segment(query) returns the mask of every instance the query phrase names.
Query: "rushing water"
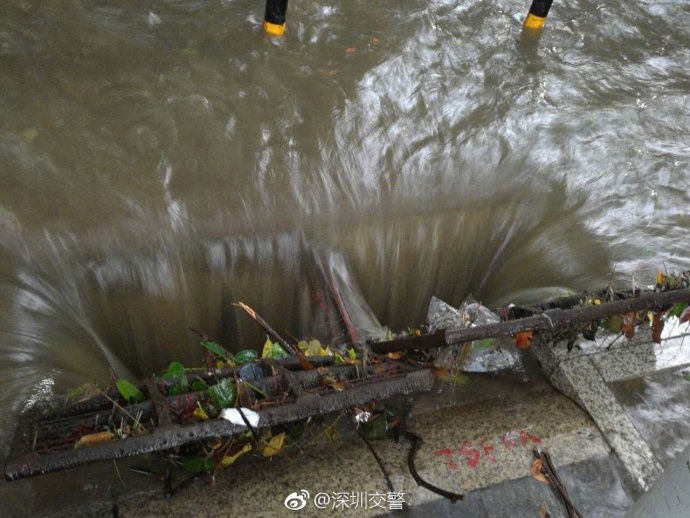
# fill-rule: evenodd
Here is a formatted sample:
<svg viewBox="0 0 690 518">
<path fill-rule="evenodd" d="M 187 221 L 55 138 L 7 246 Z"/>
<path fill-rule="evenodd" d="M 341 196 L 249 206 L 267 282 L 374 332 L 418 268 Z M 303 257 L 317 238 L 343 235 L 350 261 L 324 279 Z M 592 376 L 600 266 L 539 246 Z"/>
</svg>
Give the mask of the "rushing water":
<svg viewBox="0 0 690 518">
<path fill-rule="evenodd" d="M 119 2 L 64 0 L 3 0 L 0 12 L 0 449 L 5 453 L 16 413 L 33 392 L 108 378 L 111 370 L 146 376 L 174 359 L 198 364 L 199 351 L 189 327 L 198 328 L 232 348 L 260 346 L 263 334 L 231 304 L 240 300 L 251 305 L 285 335 L 327 337 L 333 309 L 315 296 L 326 278 L 340 287 L 356 324 L 371 333 L 381 324 L 396 330 L 422 322 L 432 294 L 457 305 L 470 293 L 490 305 L 521 297 L 544 298 L 556 288 L 586 289 L 607 283 L 614 269 L 621 282 L 648 282 L 658 267 L 687 269 L 690 258 L 690 9 L 686 1 L 556 0 L 541 39 L 520 37 L 529 1 L 295 1 L 288 11 L 288 33 L 278 40 L 261 32 L 262 4 L 242 0 Z"/>
</svg>

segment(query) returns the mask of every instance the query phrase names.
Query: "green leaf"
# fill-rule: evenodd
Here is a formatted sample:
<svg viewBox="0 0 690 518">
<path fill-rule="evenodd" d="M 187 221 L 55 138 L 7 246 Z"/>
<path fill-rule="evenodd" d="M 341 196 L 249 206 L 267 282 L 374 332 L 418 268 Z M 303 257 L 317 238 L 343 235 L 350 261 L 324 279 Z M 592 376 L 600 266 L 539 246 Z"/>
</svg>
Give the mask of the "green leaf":
<svg viewBox="0 0 690 518">
<path fill-rule="evenodd" d="M 167 370 L 161 377 L 161 379 L 166 380 L 174 379 L 180 377 L 184 377 L 185 373 L 185 369 L 182 363 L 178 362 L 171 362 L 168 366 Z"/>
<path fill-rule="evenodd" d="M 168 396 L 176 396 L 184 394 L 188 392 L 189 392 L 189 385 L 185 386 L 180 383 L 181 384 L 174 384 L 168 388 L 167 393 Z"/>
<path fill-rule="evenodd" d="M 283 347 L 278 343 L 273 343 L 272 348 L 272 359 L 277 360 L 288 357 L 289 353 L 285 351 Z"/>
<path fill-rule="evenodd" d="M 69 399 L 74 399 L 82 396 L 86 394 L 86 392 L 89 386 L 88 384 L 85 384 L 78 387 L 74 388 L 70 390 L 66 393 L 65 397 Z"/>
<path fill-rule="evenodd" d="M 354 348 L 349 348 L 348 350 L 347 348 L 347 353 L 348 357 L 352 360 L 355 360 L 357 356 Z"/>
<path fill-rule="evenodd" d="M 680 302 L 673 305 L 669 312 L 669 314 L 676 317 L 680 317 L 680 316 L 688 305 L 688 304 L 684 302 Z"/>
<path fill-rule="evenodd" d="M 212 470 L 214 469 L 214 465 L 211 459 L 195 457 L 190 457 L 186 458 L 182 458 L 180 461 L 184 469 L 190 472 L 196 473 L 200 473 Z"/>
<path fill-rule="evenodd" d="M 602 321 L 602 325 L 605 329 L 611 333 L 617 334 L 621 332 L 623 328 L 623 319 L 620 315 L 616 315 Z"/>
<path fill-rule="evenodd" d="M 345 363 L 344 359 L 343 358 L 338 352 L 334 353 L 334 364 L 337 365 L 344 365 Z"/>
<path fill-rule="evenodd" d="M 163 380 L 168 380 L 173 381 L 173 384 L 168 388 L 167 395 L 172 396 L 180 395 L 189 392 L 189 382 L 185 375 L 185 368 L 181 362 L 171 362 L 168 366 L 167 370 L 160 378 Z"/>
<path fill-rule="evenodd" d="M 234 361 L 240 365 L 248 363 L 258 359 L 258 353 L 254 350 L 249 349 L 245 349 L 238 352 L 234 355 Z"/>
<path fill-rule="evenodd" d="M 231 408 L 235 403 L 237 391 L 234 381 L 226 377 L 215 385 L 209 387 L 208 391 L 217 409 L 220 410 L 226 408 Z"/>
<path fill-rule="evenodd" d="M 279 343 L 273 343 L 268 337 L 263 347 L 262 358 L 266 359 L 270 359 L 279 360 L 290 355 L 281 347 Z"/>
<path fill-rule="evenodd" d="M 129 402 L 133 402 L 140 401 L 144 399 L 142 392 L 132 383 L 125 379 L 118 379 L 116 383 L 117 388 L 120 394 L 123 398 Z"/>
<path fill-rule="evenodd" d="M 217 357 L 221 358 L 227 361 L 232 361 L 232 354 L 230 353 L 217 343 L 210 341 L 201 341 L 201 346 L 213 353 Z"/>
<path fill-rule="evenodd" d="M 196 392 L 205 391 L 208 389 L 208 385 L 202 380 L 198 379 L 194 380 L 191 386 L 193 392 Z"/>
<path fill-rule="evenodd" d="M 385 415 L 381 414 L 362 425 L 362 434 L 365 439 L 372 440 L 376 440 L 385 439 L 387 434 L 387 420 Z"/>
</svg>

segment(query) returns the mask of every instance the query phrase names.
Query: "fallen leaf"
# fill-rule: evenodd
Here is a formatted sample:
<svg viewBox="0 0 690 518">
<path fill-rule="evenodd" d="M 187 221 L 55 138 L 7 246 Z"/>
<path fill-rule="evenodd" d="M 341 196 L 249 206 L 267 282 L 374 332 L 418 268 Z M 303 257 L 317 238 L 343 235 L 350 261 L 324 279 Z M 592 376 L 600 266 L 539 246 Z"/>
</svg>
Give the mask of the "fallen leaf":
<svg viewBox="0 0 690 518">
<path fill-rule="evenodd" d="M 623 315 L 623 324 L 622 329 L 624 334 L 626 338 L 631 339 L 634 337 L 635 333 L 635 328 L 634 330 L 635 322 L 635 312 L 631 312 Z"/>
<path fill-rule="evenodd" d="M 387 357 L 392 360 L 398 360 L 403 357 L 403 352 L 397 351 L 399 352 L 391 352 L 387 354 Z"/>
<path fill-rule="evenodd" d="M 285 434 L 284 432 L 272 437 L 268 443 L 263 448 L 262 452 L 264 457 L 270 457 L 280 453 L 283 449 L 285 438 Z"/>
<path fill-rule="evenodd" d="M 200 473 L 212 470 L 214 468 L 214 464 L 212 460 L 207 458 L 195 457 L 188 457 L 180 460 L 182 467 L 187 471 L 195 473 Z"/>
<path fill-rule="evenodd" d="M 116 385 L 117 389 L 120 394 L 126 401 L 131 402 L 135 402 L 140 401 L 144 399 L 142 392 L 132 383 L 125 379 L 122 378 L 117 380 Z"/>
<path fill-rule="evenodd" d="M 380 43 L 380 40 L 378 38 L 374 37 L 373 36 L 370 40 L 370 42 L 372 45 L 376 45 Z"/>
<path fill-rule="evenodd" d="M 531 476 L 537 480 L 548 485 L 549 483 L 548 481 L 541 472 L 543 465 L 543 461 L 538 458 L 533 463 L 530 469 Z"/>
<path fill-rule="evenodd" d="M 689 307 L 687 303 L 680 302 L 682 303 L 677 303 L 673 305 L 671 309 L 669 310 L 669 314 L 678 318 L 680 318 L 681 315 L 686 308 Z"/>
<path fill-rule="evenodd" d="M 75 443 L 74 448 L 78 448 L 85 447 L 94 446 L 105 443 L 110 441 L 114 438 L 114 434 L 109 431 L 100 432 L 86 435 L 83 436 Z"/>
<path fill-rule="evenodd" d="M 335 441 L 337 433 L 337 419 L 334 423 L 327 427 L 324 431 L 325 434 L 331 441 Z"/>
<path fill-rule="evenodd" d="M 690 306 L 688 306 L 681 314 L 679 318 L 680 322 L 682 323 L 690 321 Z"/>
<path fill-rule="evenodd" d="M 221 466 L 227 466 L 232 464 L 242 455 L 252 450 L 252 446 L 250 442 L 244 444 L 244 446 L 237 452 L 231 455 L 227 455 L 222 458 L 220 462 Z"/>
<path fill-rule="evenodd" d="M 23 141 L 29 143 L 35 140 L 38 136 L 38 130 L 34 128 L 28 128 L 21 133 L 21 137 Z"/>
<path fill-rule="evenodd" d="M 357 49 L 354 47 L 349 47 L 346 49 L 346 53 L 348 54 L 352 54 L 356 53 Z"/>
<path fill-rule="evenodd" d="M 664 322 L 662 318 L 660 313 L 656 313 L 653 315 L 652 328 L 652 339 L 654 343 L 661 344 L 661 337 L 662 331 L 664 327 Z"/>
<path fill-rule="evenodd" d="M 616 334 L 621 332 L 623 327 L 623 319 L 620 315 L 615 315 L 604 321 L 604 327 L 610 332 Z"/>
<path fill-rule="evenodd" d="M 666 278 L 663 272 L 659 271 L 656 276 L 656 282 L 657 286 L 659 286 L 663 285 L 666 279 Z"/>
<path fill-rule="evenodd" d="M 209 418 L 205 411 L 200 405 L 201 404 L 197 403 L 198 407 L 194 409 L 193 415 L 202 421 L 205 421 L 209 419 Z"/>
<path fill-rule="evenodd" d="M 344 382 L 342 381 L 336 380 L 332 382 L 331 381 L 330 386 L 337 391 L 341 391 L 345 390 L 346 386 Z"/>
<path fill-rule="evenodd" d="M 514 339 L 516 346 L 521 349 L 524 349 L 529 347 L 531 343 L 533 336 L 533 331 L 524 331 L 526 332 L 517 333 Z"/>
</svg>

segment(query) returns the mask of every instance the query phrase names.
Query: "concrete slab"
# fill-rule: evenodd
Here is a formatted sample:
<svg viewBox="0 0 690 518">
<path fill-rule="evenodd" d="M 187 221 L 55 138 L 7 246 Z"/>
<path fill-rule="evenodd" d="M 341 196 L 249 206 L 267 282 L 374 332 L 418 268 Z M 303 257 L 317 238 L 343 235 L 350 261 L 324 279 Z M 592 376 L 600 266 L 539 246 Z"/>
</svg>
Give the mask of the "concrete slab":
<svg viewBox="0 0 690 518">
<path fill-rule="evenodd" d="M 562 504 L 549 488 L 531 477 L 524 477 L 514 480 L 510 480 L 468 493 L 464 501 L 454 503 L 441 499 L 421 504 L 412 508 L 405 516 L 432 516 L 436 518 L 454 517 L 495 518 L 537 517 L 543 507 L 552 518 L 567 518 L 567 514 Z M 582 462 L 560 466 L 557 471 L 569 493 L 571 500 L 579 512 L 588 518 L 614 518 L 624 516 L 633 502 L 625 489 L 624 483 L 621 479 L 614 458 L 610 456 L 596 456 Z"/>
<path fill-rule="evenodd" d="M 532 349 L 552 383 L 581 406 L 591 416 L 622 463 L 629 479 L 640 493 L 647 491 L 663 471 L 662 465 L 631 419 L 631 415 L 635 413 L 631 404 L 627 413 L 612 391 L 612 385 L 621 380 L 637 379 L 671 365 L 678 365 L 689 357 L 682 351 L 684 342 L 688 334 L 688 326 L 671 321 L 662 334 L 662 345 L 653 343 L 650 328 L 640 328 L 631 341 L 619 335 L 598 334 L 595 341 L 588 341 L 581 337 L 574 341 L 547 333 L 542 334 L 534 341 Z M 624 397 L 625 387 L 619 387 L 619 397 Z M 636 422 L 643 424 L 638 412 Z"/>
<path fill-rule="evenodd" d="M 620 339 L 568 351 L 565 340 L 549 348 L 532 345 L 550 378 L 572 397 L 573 401 L 554 389 L 526 354 L 522 371 L 458 377 L 461 386 L 442 384 L 433 391 L 414 398 L 408 428 L 424 439 L 415 461 L 420 476 L 445 490 L 466 493 L 466 500 L 453 504 L 413 482 L 407 463 L 409 445 L 383 441 L 363 442 L 343 417 L 340 440 L 332 442 L 318 428 L 314 438 L 288 451 L 285 457 L 268 459 L 246 456 L 231 467 L 211 477 L 203 476 L 165 500 L 161 483 L 126 471 L 129 464 L 146 464 L 146 458 L 118 462 L 118 473 L 109 462 L 13 484 L 1 506 L 12 505 L 2 516 L 113 516 L 113 503 L 117 504 L 117 516 L 279 516 L 384 515 L 405 503 L 403 514 L 415 516 L 431 513 L 435 516 L 536 516 L 543 503 L 552 516 L 564 516 L 562 506 L 548 487 L 529 476 L 535 446 L 550 453 L 575 505 L 586 516 L 622 516 L 642 487 L 650 486 L 667 462 L 690 441 L 689 383 L 682 368 L 667 369 L 685 364 L 690 346 L 686 328 L 659 347 L 641 333 L 633 344 Z M 288 496 L 299 505 L 304 498 L 304 508 L 298 514 L 285 506 Z M 185 475 L 176 473 L 176 484 Z M 637 486 L 629 483 L 637 474 Z"/>
<path fill-rule="evenodd" d="M 620 381 L 610 385 L 612 391 L 631 421 L 659 460 L 665 466 L 675 459 L 678 455 L 690 445 L 690 367 L 678 367 L 676 368 L 651 374 L 643 377 Z"/>
</svg>

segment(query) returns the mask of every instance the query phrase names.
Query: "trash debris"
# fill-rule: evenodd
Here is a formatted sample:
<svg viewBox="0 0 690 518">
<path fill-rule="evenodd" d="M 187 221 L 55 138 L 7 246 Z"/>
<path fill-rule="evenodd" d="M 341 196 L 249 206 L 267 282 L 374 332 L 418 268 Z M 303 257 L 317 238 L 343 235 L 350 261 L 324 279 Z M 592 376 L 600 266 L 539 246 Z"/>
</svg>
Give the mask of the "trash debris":
<svg viewBox="0 0 690 518">
<path fill-rule="evenodd" d="M 220 418 L 227 420 L 233 424 L 244 426 L 245 422 L 240 412 L 240 409 L 232 408 L 226 408 L 220 412 Z M 244 415 L 251 426 L 255 428 L 258 427 L 260 420 L 260 415 L 248 408 L 242 408 L 241 410 Z"/>
<path fill-rule="evenodd" d="M 471 344 L 459 344 L 447 346 L 436 351 L 434 355 L 434 365 L 439 368 L 444 368 L 452 372 L 464 371 L 469 372 L 489 372 L 518 367 L 520 363 L 520 359 L 512 344 L 512 339 L 505 337 L 496 337 L 472 341 Z M 434 296 L 429 305 L 427 316 L 427 321 L 431 331 L 450 328 L 458 328 L 463 329 L 501 322 L 501 318 L 490 310 L 476 301 L 470 295 L 457 310 Z"/>
</svg>

